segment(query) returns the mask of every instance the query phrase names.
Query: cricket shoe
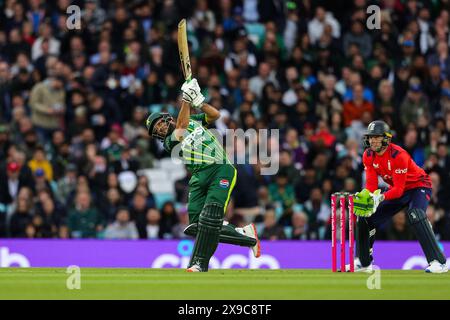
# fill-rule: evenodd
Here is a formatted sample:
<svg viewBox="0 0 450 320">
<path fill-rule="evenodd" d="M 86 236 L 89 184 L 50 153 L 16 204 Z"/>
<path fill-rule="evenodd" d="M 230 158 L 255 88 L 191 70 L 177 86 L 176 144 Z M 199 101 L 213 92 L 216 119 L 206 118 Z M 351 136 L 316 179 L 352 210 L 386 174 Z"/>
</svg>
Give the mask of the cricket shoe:
<svg viewBox="0 0 450 320">
<path fill-rule="evenodd" d="M 372 262 L 369 266 L 365 267 L 362 266 L 360 261 L 359 258 L 355 258 L 354 261 L 354 272 L 359 272 L 372 273 L 373 271 L 373 267 Z M 350 272 L 350 264 L 347 264 L 345 267 L 346 272 Z"/>
<path fill-rule="evenodd" d="M 442 264 L 437 261 L 438 260 L 433 260 L 430 264 L 425 270 L 426 273 L 446 273 L 448 272 L 448 268 L 446 264 Z"/>
<path fill-rule="evenodd" d="M 194 265 L 190 267 L 185 271 L 190 272 L 203 272 L 200 266 L 196 265 Z"/>
<path fill-rule="evenodd" d="M 260 242 L 255 225 L 252 223 L 243 227 L 243 231 L 246 236 L 256 239 L 256 243 L 253 247 L 252 245 L 252 250 L 256 258 L 260 257 L 261 253 L 261 249 Z"/>
</svg>

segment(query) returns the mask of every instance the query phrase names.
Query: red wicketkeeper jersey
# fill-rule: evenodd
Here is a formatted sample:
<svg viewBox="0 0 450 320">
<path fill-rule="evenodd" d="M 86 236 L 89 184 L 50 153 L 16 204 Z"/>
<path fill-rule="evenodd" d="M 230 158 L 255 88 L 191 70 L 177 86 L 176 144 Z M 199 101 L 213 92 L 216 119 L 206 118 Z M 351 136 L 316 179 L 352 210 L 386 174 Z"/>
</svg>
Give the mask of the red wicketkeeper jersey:
<svg viewBox="0 0 450 320">
<path fill-rule="evenodd" d="M 415 188 L 423 187 L 432 188 L 431 180 L 427 173 L 415 163 L 407 151 L 397 145 L 390 143 L 383 155 L 379 156 L 369 148 L 363 153 L 363 162 L 366 173 L 366 187 L 370 192 L 374 192 L 378 187 L 378 176 L 381 176 L 384 181 L 390 185 L 390 189 L 384 194 L 386 200 L 395 199 L 401 197 L 405 191 Z"/>
</svg>

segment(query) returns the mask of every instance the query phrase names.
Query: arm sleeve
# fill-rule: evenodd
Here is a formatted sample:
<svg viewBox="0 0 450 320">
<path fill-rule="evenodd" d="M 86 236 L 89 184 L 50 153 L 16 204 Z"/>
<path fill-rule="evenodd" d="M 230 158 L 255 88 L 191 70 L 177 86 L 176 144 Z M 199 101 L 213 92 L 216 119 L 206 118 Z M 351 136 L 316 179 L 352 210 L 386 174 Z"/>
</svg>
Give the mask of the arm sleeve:
<svg viewBox="0 0 450 320">
<path fill-rule="evenodd" d="M 395 159 L 393 167 L 393 187 L 384 194 L 385 200 L 389 200 L 398 198 L 402 196 L 404 192 L 406 178 L 408 165 L 408 157 L 406 154 L 402 153 Z"/>
<path fill-rule="evenodd" d="M 369 161 L 369 157 L 367 156 L 367 152 L 365 152 L 363 156 L 363 164 L 365 169 L 366 175 L 366 189 L 367 189 L 371 192 L 373 192 L 378 189 L 378 176 L 372 165 L 373 164 Z"/>
</svg>

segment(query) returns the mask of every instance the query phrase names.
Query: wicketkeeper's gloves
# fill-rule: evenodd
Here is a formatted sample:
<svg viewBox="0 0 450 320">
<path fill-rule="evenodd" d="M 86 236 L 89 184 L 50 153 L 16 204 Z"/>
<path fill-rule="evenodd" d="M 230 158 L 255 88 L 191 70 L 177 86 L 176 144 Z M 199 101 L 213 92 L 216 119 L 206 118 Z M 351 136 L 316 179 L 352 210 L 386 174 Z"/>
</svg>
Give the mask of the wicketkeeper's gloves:
<svg viewBox="0 0 450 320">
<path fill-rule="evenodd" d="M 378 189 L 372 193 L 367 189 L 364 189 L 360 192 L 357 192 L 354 197 L 354 211 L 355 215 L 363 217 L 370 217 L 374 213 L 375 213 L 380 203 L 384 200 L 384 196 L 381 194 L 381 190 Z"/>
</svg>

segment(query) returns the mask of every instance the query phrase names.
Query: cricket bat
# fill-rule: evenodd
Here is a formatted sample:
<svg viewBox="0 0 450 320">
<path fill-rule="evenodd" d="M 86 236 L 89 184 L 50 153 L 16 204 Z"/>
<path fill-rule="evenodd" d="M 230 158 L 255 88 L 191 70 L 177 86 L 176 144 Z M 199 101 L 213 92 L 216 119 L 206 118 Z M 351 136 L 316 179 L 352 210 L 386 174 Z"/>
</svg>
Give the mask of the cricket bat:
<svg viewBox="0 0 450 320">
<path fill-rule="evenodd" d="M 180 58 L 181 66 L 184 77 L 186 81 L 190 81 L 192 76 L 192 74 L 189 55 L 189 51 L 187 39 L 186 26 L 186 21 L 187 20 L 183 19 L 179 22 L 178 27 L 178 46 Z"/>
</svg>

